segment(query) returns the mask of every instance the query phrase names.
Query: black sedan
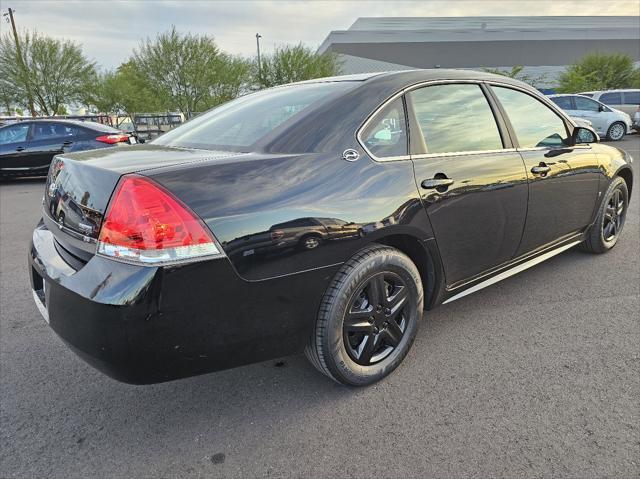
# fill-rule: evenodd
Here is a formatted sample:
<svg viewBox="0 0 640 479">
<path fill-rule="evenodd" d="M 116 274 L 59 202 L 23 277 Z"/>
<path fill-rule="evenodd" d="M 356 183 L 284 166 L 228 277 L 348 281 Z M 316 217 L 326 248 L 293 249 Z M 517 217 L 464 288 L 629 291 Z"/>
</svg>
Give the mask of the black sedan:
<svg viewBox="0 0 640 479">
<path fill-rule="evenodd" d="M 136 137 L 111 127 L 96 122 L 52 119 L 41 120 L 26 120 L 0 127 L 0 178 L 19 176 L 42 176 L 46 175 L 53 157 L 58 154 L 136 143 Z"/>
<path fill-rule="evenodd" d="M 254 93 L 225 104 L 144 145 L 60 155 L 54 160 L 46 184 L 43 218 L 33 233 L 29 262 L 34 300 L 54 331 L 87 362 L 114 378 L 134 384 L 160 382 L 305 351 L 318 370 L 343 384 L 366 385 L 383 378 L 400 364 L 412 344 L 423 311 L 457 299 L 517 273 L 576 245 L 592 253 L 604 253 L 615 246 L 623 229 L 632 186 L 632 157 L 618 149 L 600 144 L 593 130 L 579 127 L 554 104 L 523 83 L 500 76 L 467 71 L 425 70 L 313 80 Z"/>
</svg>

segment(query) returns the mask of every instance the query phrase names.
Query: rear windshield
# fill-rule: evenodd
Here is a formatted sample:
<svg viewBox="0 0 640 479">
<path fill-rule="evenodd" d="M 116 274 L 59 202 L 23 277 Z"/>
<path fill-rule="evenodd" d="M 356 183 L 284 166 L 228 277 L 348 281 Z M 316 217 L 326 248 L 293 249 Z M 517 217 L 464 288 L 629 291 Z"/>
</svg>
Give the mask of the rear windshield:
<svg viewBox="0 0 640 479">
<path fill-rule="evenodd" d="M 338 95 L 356 86 L 358 82 L 343 81 L 333 82 L 301 84 L 265 90 L 238 98 L 207 112 L 153 140 L 153 144 L 183 147 L 210 149 L 228 149 L 238 151 L 246 150 L 275 129 L 313 104 L 332 96 Z"/>
<path fill-rule="evenodd" d="M 121 133 L 121 131 L 108 125 L 102 124 L 97 122 L 87 121 L 83 121 L 76 124 L 79 126 L 86 127 L 92 130 L 97 131 L 108 133 Z"/>
</svg>

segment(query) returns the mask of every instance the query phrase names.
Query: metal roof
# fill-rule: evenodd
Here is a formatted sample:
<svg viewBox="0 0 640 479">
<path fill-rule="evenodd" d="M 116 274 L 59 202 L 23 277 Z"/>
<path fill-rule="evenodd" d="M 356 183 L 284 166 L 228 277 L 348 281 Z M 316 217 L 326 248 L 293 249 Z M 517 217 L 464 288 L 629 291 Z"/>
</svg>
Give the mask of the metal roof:
<svg viewBox="0 0 640 479">
<path fill-rule="evenodd" d="M 427 43 L 450 42 L 557 40 L 628 40 L 640 43 L 640 16 L 592 16 L 576 17 L 572 16 L 538 17 L 398 17 L 358 18 L 348 30 L 331 31 L 318 50 L 321 54 L 336 44 L 395 43 Z"/>
<path fill-rule="evenodd" d="M 555 29 L 603 29 L 633 28 L 640 31 L 640 17 L 636 16 L 479 16 L 477 17 L 362 17 L 357 19 L 348 30 L 351 31 L 378 31 L 437 30 L 502 30 L 545 31 Z"/>
</svg>

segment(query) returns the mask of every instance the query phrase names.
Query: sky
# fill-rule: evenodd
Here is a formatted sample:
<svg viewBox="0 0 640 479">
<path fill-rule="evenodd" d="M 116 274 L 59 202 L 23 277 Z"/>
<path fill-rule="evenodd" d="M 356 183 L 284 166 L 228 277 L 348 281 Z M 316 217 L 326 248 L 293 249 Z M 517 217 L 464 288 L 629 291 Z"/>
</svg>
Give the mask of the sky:
<svg viewBox="0 0 640 479">
<path fill-rule="evenodd" d="M 82 44 L 86 56 L 105 69 L 113 68 L 125 61 L 144 38 L 153 37 L 175 25 L 178 31 L 211 35 L 225 52 L 254 57 L 256 50 L 256 32 L 261 34 L 261 51 L 268 53 L 278 45 L 303 43 L 314 48 L 318 47 L 331 30 L 345 30 L 360 16 L 470 16 L 531 15 L 640 15 L 640 0 L 428 0 L 406 1 L 386 0 L 362 1 L 287 1 L 269 0 L 203 1 L 199 0 L 165 1 L 141 0 L 133 1 L 83 0 L 0 0 L 0 9 L 4 14 L 10 6 L 15 12 L 15 18 L 19 31 L 28 30 L 71 40 Z M 10 33 L 10 25 L 0 19 L 0 33 Z"/>
</svg>

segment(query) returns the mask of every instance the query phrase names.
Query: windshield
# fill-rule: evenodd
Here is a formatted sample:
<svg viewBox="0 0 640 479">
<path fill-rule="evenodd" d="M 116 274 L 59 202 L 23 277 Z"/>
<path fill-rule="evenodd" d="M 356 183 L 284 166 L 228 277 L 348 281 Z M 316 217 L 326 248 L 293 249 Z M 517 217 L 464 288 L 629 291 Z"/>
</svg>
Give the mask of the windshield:
<svg viewBox="0 0 640 479">
<path fill-rule="evenodd" d="M 354 87 L 358 83 L 351 81 L 332 82 L 301 84 L 265 90 L 238 98 L 201 115 L 155 139 L 152 143 L 161 145 L 209 149 L 246 150 L 279 126 L 313 104 L 332 95 L 340 94 Z"/>
</svg>

